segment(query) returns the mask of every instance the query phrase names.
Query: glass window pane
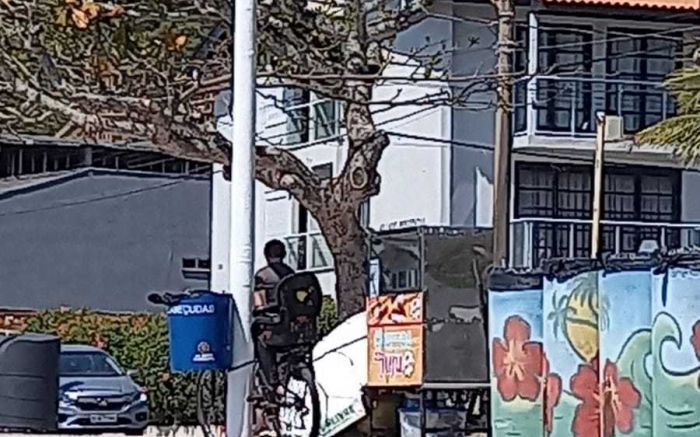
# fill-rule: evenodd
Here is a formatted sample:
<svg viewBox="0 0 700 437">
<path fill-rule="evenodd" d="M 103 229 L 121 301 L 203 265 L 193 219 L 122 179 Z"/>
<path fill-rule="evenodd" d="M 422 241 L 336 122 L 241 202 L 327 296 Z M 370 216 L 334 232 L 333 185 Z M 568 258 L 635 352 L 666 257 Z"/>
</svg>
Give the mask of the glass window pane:
<svg viewBox="0 0 700 437">
<path fill-rule="evenodd" d="M 285 140 L 285 144 L 292 145 L 309 142 L 309 126 L 309 95 L 308 91 L 296 88 L 285 88 L 283 91 L 283 105 L 287 118 L 287 134 Z"/>
<path fill-rule="evenodd" d="M 338 135 L 339 130 L 339 125 L 337 107 L 337 102 L 330 100 L 326 100 L 314 104 L 314 139 L 318 140 L 327 138 Z"/>
<path fill-rule="evenodd" d="M 608 112 L 623 116 L 626 134 L 635 133 L 664 119 L 666 115 L 674 114 L 673 109 L 665 92 L 660 92 L 658 87 L 647 83 L 659 83 L 676 68 L 676 57 L 679 52 L 681 36 L 670 34 L 663 36 L 644 36 L 651 32 L 646 29 L 613 29 L 609 31 L 607 75 L 610 80 L 627 81 L 618 83 L 608 82 L 607 104 Z"/>
</svg>

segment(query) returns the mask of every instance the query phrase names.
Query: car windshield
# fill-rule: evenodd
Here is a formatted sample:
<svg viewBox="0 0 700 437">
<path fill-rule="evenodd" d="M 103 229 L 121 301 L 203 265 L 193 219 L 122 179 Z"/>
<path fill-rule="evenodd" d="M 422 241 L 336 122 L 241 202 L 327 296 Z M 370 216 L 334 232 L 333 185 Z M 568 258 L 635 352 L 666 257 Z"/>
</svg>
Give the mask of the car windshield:
<svg viewBox="0 0 700 437">
<path fill-rule="evenodd" d="M 88 351 L 90 352 L 62 352 L 60 358 L 60 376 L 68 377 L 79 376 L 100 376 L 104 377 L 121 376 L 125 373 L 114 360 L 105 353 Z"/>
</svg>

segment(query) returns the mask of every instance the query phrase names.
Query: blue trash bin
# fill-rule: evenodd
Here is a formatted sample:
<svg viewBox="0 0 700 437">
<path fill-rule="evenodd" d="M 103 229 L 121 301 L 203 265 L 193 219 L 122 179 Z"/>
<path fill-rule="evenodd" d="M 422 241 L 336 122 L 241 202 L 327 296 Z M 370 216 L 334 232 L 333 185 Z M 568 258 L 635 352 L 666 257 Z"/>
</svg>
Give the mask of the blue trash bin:
<svg viewBox="0 0 700 437">
<path fill-rule="evenodd" d="M 234 307 L 231 295 L 206 291 L 194 291 L 192 294 L 168 310 L 168 316 L 171 370 L 175 372 L 222 370 L 230 369 L 232 361 L 232 318 Z"/>
</svg>

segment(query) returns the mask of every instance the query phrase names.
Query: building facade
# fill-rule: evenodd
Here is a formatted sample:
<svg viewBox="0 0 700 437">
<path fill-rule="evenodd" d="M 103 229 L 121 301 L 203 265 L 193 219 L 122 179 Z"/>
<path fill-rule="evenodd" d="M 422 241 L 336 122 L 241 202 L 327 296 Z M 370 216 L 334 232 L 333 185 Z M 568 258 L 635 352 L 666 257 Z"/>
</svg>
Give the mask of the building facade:
<svg viewBox="0 0 700 437">
<path fill-rule="evenodd" d="M 613 0 L 543 1 L 517 1 L 515 39 L 510 202 L 509 263 L 514 266 L 535 266 L 549 256 L 589 256 L 593 190 L 593 161 L 596 113 L 605 112 L 607 119 L 603 205 L 602 248 L 605 253 L 636 253 L 644 241 L 665 249 L 699 244 L 700 212 L 693 195 L 700 186 L 700 173 L 679 163 L 668 148 L 634 146 L 631 138 L 639 131 L 674 114 L 674 102 L 661 85 L 664 78 L 691 58 L 700 25 L 689 2 L 617 2 Z M 437 2 L 427 19 L 400 35 L 395 42 L 395 53 L 441 52 L 440 68 L 448 74 L 450 81 L 386 81 L 374 91 L 378 102 L 399 92 L 407 99 L 448 88 L 456 94 L 468 90 L 466 101 L 450 106 L 404 105 L 377 111 L 374 121 L 391 135 L 391 143 L 379 165 L 383 187 L 362 212 L 368 228 L 379 231 L 419 225 L 489 228 L 492 224 L 493 148 L 496 99 L 494 79 L 496 32 L 493 6 L 475 1 Z M 257 131 L 263 142 L 290 149 L 323 177 L 332 177 L 342 168 L 346 144 L 343 130 L 341 105 L 296 89 L 265 89 L 258 100 Z M 316 271 L 329 294 L 335 288 L 331 257 L 313 218 L 287 194 L 258 185 L 258 246 L 271 237 L 285 240 L 290 248 L 289 262 L 297 269 Z M 415 67 L 400 61 L 384 73 L 389 77 L 409 76 Z"/>
<path fill-rule="evenodd" d="M 522 60 L 519 67 L 527 72 L 516 84 L 514 120 L 511 215 L 511 262 L 517 265 L 537 265 L 544 258 L 556 256 L 589 256 L 590 251 L 593 181 L 592 155 L 595 147 L 596 113 L 605 113 L 606 119 L 601 246 L 603 253 L 635 253 L 645 241 L 660 248 L 677 248 L 698 245 L 700 215 L 695 194 L 700 186 L 698 168 L 686 168 L 674 158 L 669 148 L 634 145 L 632 138 L 636 133 L 675 114 L 674 101 L 661 84 L 665 78 L 692 58 L 699 30 L 698 21 L 690 9 L 698 7 L 682 2 L 631 2 L 623 6 L 614 1 L 596 0 L 574 5 L 555 0 L 521 13 Z"/>
<path fill-rule="evenodd" d="M 0 288 L 0 310 L 41 310 L 61 307 L 84 308 L 105 311 L 142 311 L 152 309 L 146 301 L 146 294 L 155 291 L 180 291 L 187 288 L 207 288 L 209 279 L 210 201 L 210 166 L 201 166 L 157 155 L 124 152 L 105 148 L 50 144 L 33 145 L 3 144 L 0 153 Z"/>
</svg>

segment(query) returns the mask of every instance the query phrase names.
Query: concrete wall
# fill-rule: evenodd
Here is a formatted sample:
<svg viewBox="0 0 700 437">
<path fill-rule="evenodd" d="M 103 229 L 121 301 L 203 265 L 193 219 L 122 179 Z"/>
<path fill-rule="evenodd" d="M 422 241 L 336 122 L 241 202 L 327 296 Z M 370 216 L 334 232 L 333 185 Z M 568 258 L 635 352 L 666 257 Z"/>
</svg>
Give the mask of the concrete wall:
<svg viewBox="0 0 700 437">
<path fill-rule="evenodd" d="M 696 171 L 684 171 L 682 175 L 681 190 L 681 222 L 689 222 L 700 223 L 700 202 L 698 202 L 698 193 L 700 189 L 700 172 Z"/>
<path fill-rule="evenodd" d="M 608 437 L 621 434 L 639 437 L 687 437 L 699 435 L 700 426 L 700 297 L 696 291 L 700 280 L 696 258 L 692 264 L 677 264 L 657 274 L 652 263 L 620 262 L 605 272 L 594 267 L 573 269 L 573 264 L 529 287 L 506 287 L 490 292 L 489 324 L 492 343 L 492 424 L 494 437 L 513 436 Z"/>
<path fill-rule="evenodd" d="M 208 179 L 149 175 L 144 173 L 128 173 L 96 170 L 92 175 L 82 171 L 73 177 L 20 191 L 6 192 L 0 198 L 0 307 L 42 309 L 61 306 L 82 307 L 113 311 L 139 311 L 149 308 L 144 298 L 149 291 L 181 290 L 187 287 L 207 287 L 207 280 L 187 280 L 181 271 L 183 257 L 208 259 L 209 255 L 209 228 L 210 184 Z"/>
</svg>

